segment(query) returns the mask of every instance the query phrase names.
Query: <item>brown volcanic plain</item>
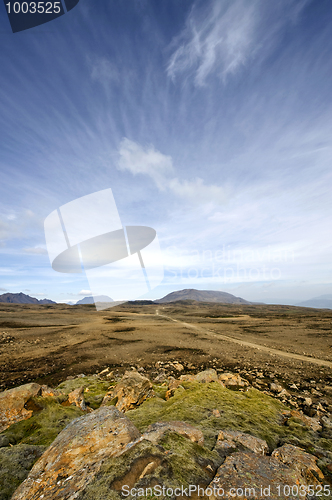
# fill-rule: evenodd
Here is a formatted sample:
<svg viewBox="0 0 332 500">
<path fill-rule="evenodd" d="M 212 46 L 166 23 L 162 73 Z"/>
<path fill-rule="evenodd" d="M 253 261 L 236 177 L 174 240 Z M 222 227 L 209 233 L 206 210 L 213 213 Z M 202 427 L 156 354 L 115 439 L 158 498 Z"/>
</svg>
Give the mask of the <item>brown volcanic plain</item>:
<svg viewBox="0 0 332 500">
<path fill-rule="evenodd" d="M 141 366 L 151 371 L 157 361 L 177 361 L 192 365 L 196 368 L 215 368 L 243 370 L 260 369 L 296 382 L 311 379 L 326 381 L 331 380 L 332 356 L 332 310 L 322 310 L 291 306 L 203 303 L 189 300 L 165 304 L 126 303 L 97 313 L 93 305 L 70 306 L 62 304 L 42 305 L 0 304 L 0 391 L 30 381 L 55 385 L 71 375 L 96 373 L 106 367 L 122 372 L 130 366 Z"/>
</svg>

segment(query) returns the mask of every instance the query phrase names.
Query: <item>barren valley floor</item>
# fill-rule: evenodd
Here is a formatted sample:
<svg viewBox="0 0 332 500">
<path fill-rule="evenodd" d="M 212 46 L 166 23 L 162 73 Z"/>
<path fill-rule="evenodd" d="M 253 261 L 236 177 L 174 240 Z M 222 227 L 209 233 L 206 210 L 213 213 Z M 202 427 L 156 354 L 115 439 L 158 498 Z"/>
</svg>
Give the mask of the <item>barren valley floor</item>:
<svg viewBox="0 0 332 500">
<path fill-rule="evenodd" d="M 196 368 L 212 367 L 239 371 L 257 369 L 295 381 L 310 379 L 325 381 L 330 378 L 332 363 L 332 311 L 287 306 L 218 304 L 191 302 L 164 304 L 145 304 L 129 303 L 96 313 L 94 306 L 69 306 L 61 304 L 43 306 L 37 305 L 0 304 L 0 391 L 30 381 L 52 384 L 58 383 L 67 377 L 81 373 L 90 374 L 101 370 L 107 366 L 123 371 L 130 366 L 140 366 L 152 371 L 156 362 L 177 361 Z"/>
</svg>

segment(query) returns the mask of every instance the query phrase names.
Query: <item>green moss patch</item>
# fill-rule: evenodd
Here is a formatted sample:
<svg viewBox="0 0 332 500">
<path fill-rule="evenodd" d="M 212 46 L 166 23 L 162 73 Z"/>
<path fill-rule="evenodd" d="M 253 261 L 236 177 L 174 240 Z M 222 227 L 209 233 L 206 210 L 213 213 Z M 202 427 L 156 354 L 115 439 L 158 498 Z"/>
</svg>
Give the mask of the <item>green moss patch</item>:
<svg viewBox="0 0 332 500">
<path fill-rule="evenodd" d="M 49 446 L 65 426 L 72 420 L 84 414 L 77 406 L 62 406 L 56 398 L 39 398 L 33 398 L 34 403 L 42 409 L 37 414 L 33 415 L 30 419 L 21 421 L 14 424 L 1 434 L 8 436 L 10 444 L 23 444 Z"/>
<path fill-rule="evenodd" d="M 127 412 L 126 414 L 142 433 L 150 424 L 160 421 L 182 420 L 202 430 L 205 440 L 205 445 L 212 450 L 219 430 L 224 429 L 238 430 L 266 440 L 271 450 L 278 446 L 279 442 L 287 442 L 291 438 L 297 439 L 300 444 L 304 442 L 308 444 L 313 443 L 317 438 L 315 434 L 302 426 L 289 426 L 281 425 L 282 420 L 281 412 L 288 408 L 277 400 L 255 389 L 250 389 L 246 392 L 231 391 L 217 383 L 202 384 L 193 382 L 183 382 L 183 387 L 176 390 L 174 396 L 167 401 L 157 398 L 152 398 L 144 402 L 139 408 Z M 218 409 L 221 417 L 215 417 L 212 412 L 213 409 Z"/>
<path fill-rule="evenodd" d="M 84 398 L 86 402 L 91 408 L 96 409 L 99 407 L 105 395 L 108 391 L 111 386 L 115 385 L 109 381 L 101 380 L 96 377 L 81 377 L 71 380 L 67 380 L 61 383 L 57 388 L 60 391 L 67 395 L 74 390 L 83 386 L 85 390 L 84 393 Z"/>
<path fill-rule="evenodd" d="M 45 446 L 31 446 L 24 444 L 25 445 L 20 445 L 9 448 L 0 448 L 0 500 L 9 500 L 16 489 L 25 479 L 36 460 L 41 456 L 45 449 Z"/>
</svg>

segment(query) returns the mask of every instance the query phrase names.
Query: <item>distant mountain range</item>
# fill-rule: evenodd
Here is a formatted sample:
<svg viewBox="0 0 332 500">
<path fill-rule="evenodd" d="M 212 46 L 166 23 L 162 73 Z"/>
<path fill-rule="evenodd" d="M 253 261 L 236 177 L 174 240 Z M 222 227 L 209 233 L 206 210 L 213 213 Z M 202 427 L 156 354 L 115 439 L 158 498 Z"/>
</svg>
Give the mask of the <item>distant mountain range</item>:
<svg viewBox="0 0 332 500">
<path fill-rule="evenodd" d="M 232 304 L 249 304 L 251 303 L 241 298 L 225 292 L 217 291 L 203 290 L 189 289 L 186 289 L 174 292 L 173 292 L 160 299 L 153 301 L 156 303 L 166 303 L 185 300 L 192 300 L 202 302 L 210 302 Z"/>
<path fill-rule="evenodd" d="M 84 298 L 76 302 L 76 305 L 89 304 L 94 304 L 97 302 L 107 302 L 105 303 L 113 302 L 113 299 L 109 297 L 104 295 L 99 295 L 101 296 L 94 296 L 96 297 L 90 296 L 84 297 Z"/>
<path fill-rule="evenodd" d="M 332 294 L 326 294 L 328 295 L 323 295 L 316 297 L 313 298 L 306 301 L 301 302 L 295 305 L 302 307 L 321 308 L 323 308 L 332 309 Z"/>
<path fill-rule="evenodd" d="M 55 304 L 57 303 L 53 301 L 48 299 L 43 299 L 39 300 L 23 293 L 22 292 L 20 293 L 7 293 L 0 295 L 0 303 L 22 304 L 38 304 L 42 305 L 51 304 Z"/>
</svg>

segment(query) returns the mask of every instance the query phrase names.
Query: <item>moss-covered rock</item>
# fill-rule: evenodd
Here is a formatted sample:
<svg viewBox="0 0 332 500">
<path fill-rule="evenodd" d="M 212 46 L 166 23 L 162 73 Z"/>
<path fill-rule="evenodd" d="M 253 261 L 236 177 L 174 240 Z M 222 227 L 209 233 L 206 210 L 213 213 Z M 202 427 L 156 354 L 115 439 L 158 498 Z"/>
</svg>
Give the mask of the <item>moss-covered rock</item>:
<svg viewBox="0 0 332 500">
<path fill-rule="evenodd" d="M 21 445 L 0 449 L 0 500 L 9 500 L 15 490 L 19 485 L 27 476 L 35 461 L 41 456 L 45 449 L 45 446 L 32 446 L 24 444 Z"/>
<path fill-rule="evenodd" d="M 177 433 L 170 431 L 162 436 L 157 445 L 145 440 L 141 441 L 137 445 L 120 457 L 106 460 L 93 482 L 78 496 L 78 500 L 113 500 L 123 498 L 121 495 L 122 491 L 126 492 L 134 486 L 137 491 L 141 488 L 145 490 L 156 485 L 167 488 L 187 488 L 191 484 L 208 485 L 221 462 L 219 454 L 195 443 Z M 135 496 L 129 495 L 125 497 L 131 500 Z M 164 499 L 167 495 L 159 497 Z M 153 493 L 149 498 L 154 498 Z"/>
<path fill-rule="evenodd" d="M 160 398 L 153 398 L 146 401 L 137 409 L 127 412 L 127 415 L 143 433 L 149 425 L 158 421 L 164 421 L 179 420 L 184 421 L 202 430 L 206 446 L 212 449 L 215 443 L 219 430 L 228 429 L 242 431 L 265 440 L 268 444 L 271 451 L 279 445 L 292 439 L 296 439 L 298 445 L 305 444 L 309 446 L 314 444 L 318 438 L 313 431 L 299 424 L 282 425 L 282 412 L 287 409 L 281 402 L 255 389 L 250 389 L 246 392 L 238 392 L 232 391 L 214 382 L 207 384 L 203 384 L 192 382 L 183 382 L 181 387 L 176 390 L 173 397 L 166 401 Z M 218 409 L 221 416 L 215 416 L 213 409 Z"/>
</svg>

